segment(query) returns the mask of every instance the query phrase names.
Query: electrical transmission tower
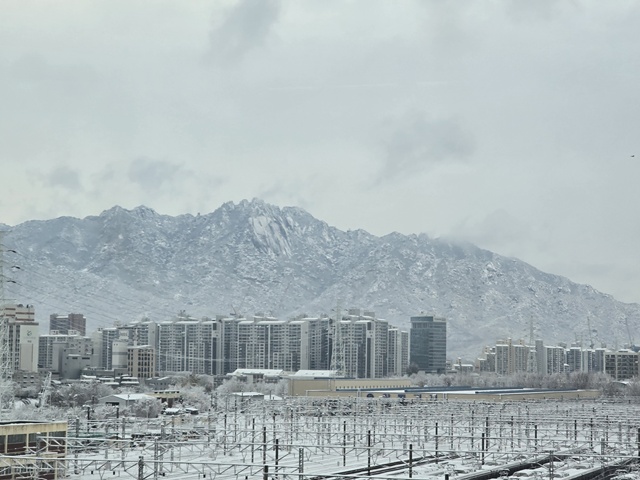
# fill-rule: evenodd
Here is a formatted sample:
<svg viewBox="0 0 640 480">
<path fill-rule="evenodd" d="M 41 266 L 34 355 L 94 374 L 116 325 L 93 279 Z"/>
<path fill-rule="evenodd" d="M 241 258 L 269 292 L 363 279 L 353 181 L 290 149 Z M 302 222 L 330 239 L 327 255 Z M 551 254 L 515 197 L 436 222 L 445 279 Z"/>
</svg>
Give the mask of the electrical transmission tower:
<svg viewBox="0 0 640 480">
<path fill-rule="evenodd" d="M 335 376 L 339 377 L 344 376 L 345 368 L 345 347 L 342 332 L 342 310 L 340 304 L 338 303 L 335 314 L 333 329 L 333 339 L 330 369 L 335 372 Z"/>
<path fill-rule="evenodd" d="M 5 267 L 4 253 L 6 249 L 3 242 L 4 233 L 0 231 L 0 380 L 7 380 L 12 375 L 10 358 L 9 337 L 9 320 L 5 313 L 6 302 L 5 291 L 5 285 L 8 280 L 4 273 Z"/>
<path fill-rule="evenodd" d="M 12 378 L 13 372 L 13 367 L 10 340 L 10 331 L 9 318 L 6 314 L 7 301 L 5 295 L 5 284 L 10 281 L 5 275 L 5 262 L 4 255 L 5 251 L 14 251 L 6 249 L 3 242 L 4 232 L 0 232 L 0 391 L 0 410 L 5 410 L 13 407 L 13 400 L 12 389 L 9 384 Z"/>
</svg>

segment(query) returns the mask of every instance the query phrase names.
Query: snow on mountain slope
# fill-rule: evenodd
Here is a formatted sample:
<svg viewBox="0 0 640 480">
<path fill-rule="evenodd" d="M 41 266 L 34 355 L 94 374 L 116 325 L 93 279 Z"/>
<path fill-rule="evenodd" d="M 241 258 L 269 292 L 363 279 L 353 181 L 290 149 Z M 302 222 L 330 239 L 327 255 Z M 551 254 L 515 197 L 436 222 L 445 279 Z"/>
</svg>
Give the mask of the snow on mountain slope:
<svg viewBox="0 0 640 480">
<path fill-rule="evenodd" d="M 113 325 L 114 321 L 128 322 L 144 316 L 160 322 L 183 310 L 194 316 L 212 316 L 234 312 L 250 315 L 260 311 L 284 318 L 303 313 L 314 315 L 331 312 L 337 305 L 374 310 L 379 317 L 406 328 L 410 317 L 422 311 L 447 317 L 449 357 L 474 358 L 485 344 L 493 344 L 499 338 L 529 338 L 530 322 L 536 326 L 536 335 L 549 343 L 581 339 L 588 345 L 590 336 L 614 346 L 623 346 L 640 324 L 640 305 L 622 303 L 588 286 L 576 284 L 562 277 L 542 272 L 526 263 L 468 245 L 421 236 L 394 233 L 380 238 L 361 230 L 344 232 L 330 226 L 299 208 L 281 208 L 256 200 L 235 203 L 228 202 L 207 215 L 167 217 L 143 206 L 130 210 L 117 207 L 83 219 L 65 217 L 44 221 L 30 221 L 7 229 L 5 244 L 19 253 L 8 261 L 21 267 L 11 274 L 17 283 L 8 285 L 9 296 L 18 302 L 35 304 L 42 331 L 47 330 L 49 313 L 85 312 L 91 328 Z M 587 315 L 594 331 L 588 332 Z"/>
</svg>

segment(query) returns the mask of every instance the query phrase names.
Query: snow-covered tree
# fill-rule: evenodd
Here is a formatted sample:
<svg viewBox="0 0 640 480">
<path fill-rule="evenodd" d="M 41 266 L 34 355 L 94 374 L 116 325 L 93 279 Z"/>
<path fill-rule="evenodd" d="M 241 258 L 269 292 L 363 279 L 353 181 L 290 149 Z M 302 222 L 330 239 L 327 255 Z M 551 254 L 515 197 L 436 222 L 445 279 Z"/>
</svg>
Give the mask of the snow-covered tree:
<svg viewBox="0 0 640 480">
<path fill-rule="evenodd" d="M 140 400 L 130 407 L 131 413 L 138 417 L 155 418 L 162 412 L 163 406 L 162 402 L 158 399 L 153 397 L 148 397 Z"/>
<path fill-rule="evenodd" d="M 201 412 L 209 410 L 211 403 L 211 395 L 206 392 L 205 387 L 201 386 L 192 386 L 181 390 L 182 402 L 184 406 L 188 406 L 196 408 Z"/>
<path fill-rule="evenodd" d="M 232 378 L 232 379 L 224 381 L 224 383 L 217 388 L 216 391 L 220 396 L 225 394 L 239 392 L 248 391 L 247 383 L 239 381 L 237 378 Z"/>
<path fill-rule="evenodd" d="M 51 397 L 51 402 L 53 406 L 68 407 L 76 407 L 88 404 L 96 404 L 99 398 L 112 394 L 115 391 L 110 387 L 99 382 L 83 383 L 78 382 L 59 386 L 53 391 Z"/>
</svg>

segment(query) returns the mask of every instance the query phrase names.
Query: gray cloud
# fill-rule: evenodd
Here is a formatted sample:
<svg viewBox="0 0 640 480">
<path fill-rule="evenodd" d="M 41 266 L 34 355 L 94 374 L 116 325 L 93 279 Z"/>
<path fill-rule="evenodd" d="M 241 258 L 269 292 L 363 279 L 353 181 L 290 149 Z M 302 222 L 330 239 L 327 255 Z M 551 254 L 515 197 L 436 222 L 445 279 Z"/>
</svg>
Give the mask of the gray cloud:
<svg viewBox="0 0 640 480">
<path fill-rule="evenodd" d="M 554 0 L 538 0 L 534 2 L 522 1 L 505 2 L 505 7 L 507 14 L 511 18 L 518 22 L 543 21 L 547 21 L 558 15 L 568 8 L 572 10 L 573 15 L 578 5 L 573 2 L 558 2 Z"/>
<path fill-rule="evenodd" d="M 463 128 L 458 120 L 450 118 L 432 118 L 421 112 L 415 111 L 410 111 L 398 118 L 390 119 L 384 122 L 382 130 L 383 134 L 382 146 L 384 161 L 380 174 L 382 180 L 394 177 L 402 177 L 422 171 L 434 165 L 453 160 L 458 161 L 464 160 L 470 156 L 474 149 L 474 142 L 470 133 Z"/>
<path fill-rule="evenodd" d="M 137 158 L 130 164 L 128 172 L 128 178 L 133 182 L 142 188 L 149 191 L 160 189 L 165 186 L 174 183 L 175 179 L 174 177 L 182 174 L 182 167 L 163 160 L 156 160 L 148 158 Z"/>
<path fill-rule="evenodd" d="M 4 224 L 63 215 L 89 216 L 118 204 L 129 207 L 144 204 L 168 215 L 210 211 L 226 201 L 259 196 L 275 204 L 302 205 L 319 218 L 342 229 L 363 228 L 377 234 L 426 232 L 434 236 L 454 234 L 502 254 L 517 256 L 542 269 L 587 282 L 630 301 L 638 301 L 640 259 L 637 254 L 640 163 L 638 159 L 640 42 L 635 41 L 640 17 L 639 2 L 599 2 L 594 0 L 489 2 L 375 1 L 224 0 L 215 2 L 94 1 L 81 4 L 42 2 L 36 16 L 24 0 L 5 0 L 0 17 L 0 156 L 7 179 L 0 214 Z M 203 69 L 203 54 L 215 68 Z"/>
<path fill-rule="evenodd" d="M 68 190 L 75 191 L 82 190 L 81 184 L 79 178 L 78 172 L 66 166 L 59 166 L 54 169 L 47 175 L 42 177 L 42 180 L 50 186 L 61 187 Z"/>
<path fill-rule="evenodd" d="M 540 229 L 536 232 L 534 226 L 509 212 L 503 207 L 488 214 L 483 218 L 476 221 L 470 219 L 466 219 L 451 228 L 449 235 L 475 244 L 481 247 L 509 256 L 519 256 L 523 259 L 531 254 L 538 253 L 548 247 L 548 243 L 541 238 Z M 535 242 L 544 241 L 544 244 L 535 245 Z"/>
<path fill-rule="evenodd" d="M 240 0 L 228 10 L 220 23 L 214 27 L 210 34 L 210 49 L 208 57 L 217 63 L 228 65 L 241 61 L 247 53 L 263 44 L 267 37 L 274 23 L 278 19 L 281 8 L 280 0 Z"/>
</svg>

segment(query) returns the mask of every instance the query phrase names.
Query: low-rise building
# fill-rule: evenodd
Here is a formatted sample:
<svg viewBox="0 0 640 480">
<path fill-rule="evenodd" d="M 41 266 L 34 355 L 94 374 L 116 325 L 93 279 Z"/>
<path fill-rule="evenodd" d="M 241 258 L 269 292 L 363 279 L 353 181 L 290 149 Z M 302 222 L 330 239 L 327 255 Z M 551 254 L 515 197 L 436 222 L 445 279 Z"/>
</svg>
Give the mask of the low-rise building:
<svg viewBox="0 0 640 480">
<path fill-rule="evenodd" d="M 120 408 L 124 408 L 129 407 L 134 405 L 138 402 L 144 400 L 153 400 L 157 398 L 152 395 L 144 394 L 130 393 L 128 394 L 117 394 L 109 395 L 105 397 L 102 397 L 97 401 L 101 404 L 116 406 Z"/>
<path fill-rule="evenodd" d="M 8 480 L 31 478 L 54 480 L 66 477 L 67 422 L 44 422 L 12 421 L 10 422 L 0 422 L 0 478 Z"/>
</svg>

